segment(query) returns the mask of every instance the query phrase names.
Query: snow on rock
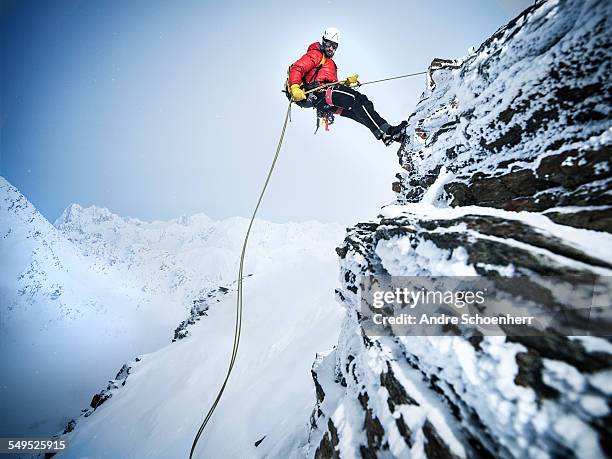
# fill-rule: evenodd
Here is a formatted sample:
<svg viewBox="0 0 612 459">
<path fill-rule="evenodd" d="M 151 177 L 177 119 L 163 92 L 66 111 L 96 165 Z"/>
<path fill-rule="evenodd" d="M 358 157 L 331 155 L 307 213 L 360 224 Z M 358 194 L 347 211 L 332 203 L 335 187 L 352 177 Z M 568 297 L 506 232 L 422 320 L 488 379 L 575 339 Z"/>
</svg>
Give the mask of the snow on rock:
<svg viewBox="0 0 612 459">
<path fill-rule="evenodd" d="M 430 79 L 436 84 L 424 93 L 409 121 L 405 143 L 399 153 L 402 172 L 394 186 L 399 203 L 418 202 L 444 166 L 455 178 L 443 186 L 453 206 L 478 205 L 517 211 L 521 210 L 543 212 L 554 221 L 577 227 L 610 231 L 612 224 L 609 189 L 612 173 L 609 166 L 612 131 L 610 124 L 612 95 L 610 86 L 612 29 L 608 18 L 612 12 L 612 4 L 605 0 L 555 0 L 537 4 L 499 30 L 473 54 L 460 61 L 443 61 L 430 68 Z M 573 208 L 569 213 L 563 212 L 568 206 Z"/>
<path fill-rule="evenodd" d="M 404 143 L 398 154 L 403 171 L 393 185 L 398 201 L 384 208 L 377 219 L 351 227 L 337 251 L 341 259 L 340 287 L 335 294 L 347 311 L 336 349 L 315 361 L 312 371 L 316 392 L 307 457 L 409 457 L 464 458 L 468 457 L 600 458 L 612 455 L 610 412 L 612 380 L 612 349 L 609 341 L 598 337 L 428 336 L 371 337 L 364 334 L 361 323 L 360 280 L 363 275 L 380 274 L 415 276 L 521 276 L 548 290 L 546 277 L 576 274 L 598 279 L 612 275 L 612 222 L 611 121 L 612 3 L 605 0 L 553 0 L 535 4 L 502 28 L 466 58 L 451 60 L 436 59 L 430 68 L 427 87 L 409 122 Z M 610 298 L 610 285 L 603 282 L 606 298 Z"/>
</svg>

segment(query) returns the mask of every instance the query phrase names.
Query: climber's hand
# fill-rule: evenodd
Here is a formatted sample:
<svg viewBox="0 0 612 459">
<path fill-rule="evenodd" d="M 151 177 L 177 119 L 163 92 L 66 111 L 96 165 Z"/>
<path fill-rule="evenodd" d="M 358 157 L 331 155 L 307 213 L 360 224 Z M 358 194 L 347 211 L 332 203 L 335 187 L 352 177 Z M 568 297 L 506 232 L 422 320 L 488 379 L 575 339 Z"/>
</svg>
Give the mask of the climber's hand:
<svg viewBox="0 0 612 459">
<path fill-rule="evenodd" d="M 306 99 L 306 96 L 299 84 L 294 84 L 290 86 L 290 91 L 292 98 L 293 101 L 298 102 Z"/>
<path fill-rule="evenodd" d="M 349 76 L 343 83 L 348 86 L 352 86 L 353 85 L 358 84 L 358 74 L 354 74 L 356 75 Z"/>
</svg>

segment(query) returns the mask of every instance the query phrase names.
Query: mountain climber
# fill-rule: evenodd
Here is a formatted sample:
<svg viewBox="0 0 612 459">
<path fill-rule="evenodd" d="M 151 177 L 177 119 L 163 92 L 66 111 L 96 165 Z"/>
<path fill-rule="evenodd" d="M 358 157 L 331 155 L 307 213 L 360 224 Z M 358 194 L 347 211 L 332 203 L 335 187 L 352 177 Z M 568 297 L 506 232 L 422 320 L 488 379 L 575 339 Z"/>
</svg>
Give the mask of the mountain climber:
<svg viewBox="0 0 612 459">
<path fill-rule="evenodd" d="M 334 115 L 338 115 L 352 119 L 368 127 L 377 139 L 382 140 L 387 146 L 394 141 L 401 142 L 404 129 L 407 124 L 406 120 L 396 126 L 389 125 L 375 110 L 372 102 L 363 94 L 350 87 L 359 84 L 357 74 L 350 76 L 339 83 L 337 75 L 337 67 L 333 59 L 334 54 L 340 42 L 340 31 L 332 26 L 324 31 L 321 42 L 312 43 L 304 55 L 290 66 L 287 84 L 288 94 L 297 105 L 307 108 L 314 107 L 317 111 L 318 119 L 323 119 L 327 127 L 334 120 Z M 334 82 L 338 84 L 305 94 L 310 90 L 325 84 Z"/>
</svg>

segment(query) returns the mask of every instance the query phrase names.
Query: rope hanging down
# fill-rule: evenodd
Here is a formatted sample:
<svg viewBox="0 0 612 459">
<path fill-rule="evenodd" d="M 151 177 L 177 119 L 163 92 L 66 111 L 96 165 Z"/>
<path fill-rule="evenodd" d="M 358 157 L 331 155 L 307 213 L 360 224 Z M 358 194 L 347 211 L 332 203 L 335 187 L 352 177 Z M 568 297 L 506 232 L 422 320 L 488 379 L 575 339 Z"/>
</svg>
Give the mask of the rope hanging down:
<svg viewBox="0 0 612 459">
<path fill-rule="evenodd" d="M 290 116 L 292 100 L 290 101 L 287 109 L 281 134 L 274 157 L 248 226 L 245 236 L 242 248 L 239 267 L 237 299 L 236 304 L 236 319 L 232 351 L 229 365 L 222 385 L 212 405 L 202 423 L 194 439 L 188 459 L 192 459 L 198 442 L 205 428 L 216 408 L 221 398 L 227 384 L 237 356 L 241 333 L 242 317 L 243 281 L 244 262 L 248 240 L 258 210 L 270 180 L 273 171 L 278 158 Z M 371 81 L 359 84 L 359 86 L 424 74 L 428 72 L 425 71 L 378 80 Z M 318 87 L 305 92 L 307 94 L 328 87 L 339 84 L 335 82 L 322 85 Z"/>
<path fill-rule="evenodd" d="M 223 383 L 217 395 L 213 404 L 209 410 L 196 435 L 191 448 L 189 458 L 192 459 L 196 446 L 201 435 L 212 415 L 222 395 L 227 384 L 236 359 L 240 340 L 242 316 L 242 308 L 243 288 L 242 284 L 244 267 L 244 262 L 248 240 L 254 220 L 269 182 L 280 152 L 288 121 L 290 117 L 291 104 L 290 100 L 287 110 L 281 134 L 275 154 L 266 179 L 249 223 L 244 240 L 240 259 L 238 279 L 238 287 L 236 307 L 236 320 L 232 352 L 229 366 Z"/>
</svg>

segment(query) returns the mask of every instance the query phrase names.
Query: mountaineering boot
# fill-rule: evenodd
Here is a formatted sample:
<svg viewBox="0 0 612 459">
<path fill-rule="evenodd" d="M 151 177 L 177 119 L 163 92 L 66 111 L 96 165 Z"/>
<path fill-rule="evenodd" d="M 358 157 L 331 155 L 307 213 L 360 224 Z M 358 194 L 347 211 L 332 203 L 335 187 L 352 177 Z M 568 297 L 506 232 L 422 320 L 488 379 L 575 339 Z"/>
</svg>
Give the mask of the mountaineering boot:
<svg viewBox="0 0 612 459">
<path fill-rule="evenodd" d="M 399 139 L 403 133 L 407 125 L 407 121 L 402 121 L 399 125 L 390 127 L 387 131 L 386 134 L 391 137 L 395 140 Z"/>
<path fill-rule="evenodd" d="M 404 131 L 407 125 L 407 121 L 402 121 L 399 125 L 395 126 L 390 126 L 386 131 L 381 139 L 388 147 L 394 140 L 401 143 L 403 139 Z"/>
</svg>

